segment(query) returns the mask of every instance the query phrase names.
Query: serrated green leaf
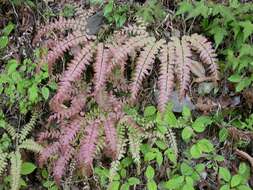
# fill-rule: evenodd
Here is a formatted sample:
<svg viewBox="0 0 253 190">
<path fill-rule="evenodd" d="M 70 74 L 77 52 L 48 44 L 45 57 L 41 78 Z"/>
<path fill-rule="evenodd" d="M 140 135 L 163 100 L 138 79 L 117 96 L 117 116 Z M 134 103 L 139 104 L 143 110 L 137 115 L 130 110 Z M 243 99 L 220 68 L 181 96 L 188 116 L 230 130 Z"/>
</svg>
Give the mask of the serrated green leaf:
<svg viewBox="0 0 253 190">
<path fill-rule="evenodd" d="M 128 182 L 130 186 L 139 184 L 140 182 L 140 180 L 138 178 L 134 177 L 130 177 L 128 180 Z"/>
<path fill-rule="evenodd" d="M 28 89 L 29 99 L 31 102 L 35 102 L 35 101 L 38 97 L 38 89 L 36 85 L 34 85 Z"/>
<path fill-rule="evenodd" d="M 156 108 L 153 106 L 147 106 L 144 111 L 144 117 L 148 117 L 153 116 L 156 112 Z"/>
<path fill-rule="evenodd" d="M 227 168 L 221 167 L 219 167 L 219 177 L 227 182 L 229 182 L 231 178 L 231 176 L 230 172 Z"/>
<path fill-rule="evenodd" d="M 208 153 L 213 151 L 214 149 L 213 145 L 209 140 L 205 139 L 200 139 L 202 140 L 199 140 L 197 144 L 199 148 L 202 152 L 204 152 Z"/>
<path fill-rule="evenodd" d="M 227 79 L 231 82 L 236 83 L 237 83 L 241 81 L 241 75 L 237 74 L 235 74 L 231 76 Z"/>
<path fill-rule="evenodd" d="M 191 168 L 188 164 L 184 163 L 182 163 L 180 167 L 181 173 L 183 175 L 189 175 L 190 176 L 193 172 L 192 166 Z"/>
<path fill-rule="evenodd" d="M 153 180 L 149 180 L 151 181 L 148 181 L 147 185 L 147 189 L 150 190 L 157 190 L 157 185 L 155 181 Z"/>
<path fill-rule="evenodd" d="M 8 43 L 8 41 L 9 41 L 7 36 L 1 36 L 0 39 L 0 49 L 2 49 L 6 47 Z"/>
<path fill-rule="evenodd" d="M 247 21 L 243 21 L 239 22 L 239 25 L 243 27 L 243 40 L 246 41 L 246 40 L 253 32 L 253 25 L 250 20 L 245 20 Z"/>
<path fill-rule="evenodd" d="M 44 99 L 47 100 L 48 100 L 49 96 L 49 92 L 50 93 L 48 88 L 47 87 L 43 87 L 41 90 L 43 91 L 41 91 Z"/>
<path fill-rule="evenodd" d="M 196 159 L 201 157 L 202 153 L 202 152 L 197 145 L 193 145 L 190 150 L 191 156 Z"/>
<path fill-rule="evenodd" d="M 179 177 L 175 177 L 171 179 L 167 182 L 164 184 L 165 188 L 170 189 L 177 189 L 181 186 L 183 185 L 184 181 L 184 177 L 182 176 L 177 176 Z"/>
<path fill-rule="evenodd" d="M 222 190 L 230 190 L 230 189 L 229 185 L 224 185 L 219 189 Z"/>
<path fill-rule="evenodd" d="M 231 177 L 233 178 L 231 180 L 230 184 L 231 182 L 231 187 L 235 187 L 239 185 L 241 183 L 242 177 L 239 175 L 235 175 Z"/>
<path fill-rule="evenodd" d="M 183 140 L 186 141 L 187 141 L 192 137 L 193 133 L 193 132 L 192 128 L 188 127 L 185 127 L 182 132 L 182 136 L 181 134 Z"/>
<path fill-rule="evenodd" d="M 148 180 L 153 179 L 155 172 L 152 166 L 148 166 L 145 172 L 145 176 L 146 176 Z"/>
</svg>

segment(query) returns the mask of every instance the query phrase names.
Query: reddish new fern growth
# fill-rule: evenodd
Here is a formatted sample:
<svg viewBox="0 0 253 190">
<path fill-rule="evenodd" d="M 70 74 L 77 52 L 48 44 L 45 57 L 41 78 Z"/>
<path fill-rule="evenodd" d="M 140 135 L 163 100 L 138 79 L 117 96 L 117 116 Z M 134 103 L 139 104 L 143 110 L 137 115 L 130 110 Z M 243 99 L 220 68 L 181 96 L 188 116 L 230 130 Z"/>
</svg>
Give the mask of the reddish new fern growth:
<svg viewBox="0 0 253 190">
<path fill-rule="evenodd" d="M 85 134 L 83 139 L 80 144 L 82 144 L 81 145 L 78 156 L 79 163 L 84 173 L 89 176 L 92 174 L 93 163 L 94 155 L 96 151 L 96 143 L 98 138 L 99 132 L 98 128 L 100 124 L 100 122 L 96 120 L 91 123 L 85 128 Z"/>
</svg>

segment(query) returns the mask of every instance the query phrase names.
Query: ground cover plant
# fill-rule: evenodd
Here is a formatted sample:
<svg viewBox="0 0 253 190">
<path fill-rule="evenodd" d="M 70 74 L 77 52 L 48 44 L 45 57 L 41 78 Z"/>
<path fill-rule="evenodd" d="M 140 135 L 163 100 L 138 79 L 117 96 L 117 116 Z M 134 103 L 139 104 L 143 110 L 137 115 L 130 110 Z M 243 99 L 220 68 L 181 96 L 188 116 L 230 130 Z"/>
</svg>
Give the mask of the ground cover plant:
<svg viewBox="0 0 253 190">
<path fill-rule="evenodd" d="M 17 1 L 1 1 L 0 22 L 1 31 L 0 36 L 0 109 L 0 189 L 46 189 L 50 190 L 65 189 L 97 189 L 120 190 L 138 189 L 157 190 L 220 189 L 249 190 L 253 188 L 252 171 L 253 166 L 252 149 L 252 92 L 251 81 L 253 18 L 253 6 L 251 2 L 239 1 L 161 1 L 157 0 L 137 1 L 85 1 L 81 2 L 69 1 Z"/>
</svg>

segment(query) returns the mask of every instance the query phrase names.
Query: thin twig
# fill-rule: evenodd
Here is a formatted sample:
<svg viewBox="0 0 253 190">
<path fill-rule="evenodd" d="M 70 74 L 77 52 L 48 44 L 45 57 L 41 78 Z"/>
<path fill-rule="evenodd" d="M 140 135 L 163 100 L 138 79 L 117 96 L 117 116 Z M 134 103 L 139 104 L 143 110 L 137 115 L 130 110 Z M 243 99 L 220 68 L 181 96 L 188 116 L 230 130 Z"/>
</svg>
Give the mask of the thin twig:
<svg viewBox="0 0 253 190">
<path fill-rule="evenodd" d="M 253 170 L 253 158 L 247 153 L 238 149 L 236 149 L 235 152 L 237 155 L 249 161 L 249 162 L 251 166 L 252 172 Z"/>
</svg>

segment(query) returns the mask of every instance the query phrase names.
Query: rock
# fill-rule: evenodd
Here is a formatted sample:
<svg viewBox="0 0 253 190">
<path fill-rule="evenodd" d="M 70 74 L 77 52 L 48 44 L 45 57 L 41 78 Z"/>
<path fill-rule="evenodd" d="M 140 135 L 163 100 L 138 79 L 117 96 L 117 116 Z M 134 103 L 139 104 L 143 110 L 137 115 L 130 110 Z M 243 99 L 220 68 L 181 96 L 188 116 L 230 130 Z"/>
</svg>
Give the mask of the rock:
<svg viewBox="0 0 253 190">
<path fill-rule="evenodd" d="M 103 11 L 99 11 L 88 19 L 86 27 L 87 31 L 88 34 L 91 35 L 96 35 L 98 33 L 102 26 L 104 22 Z"/>
<path fill-rule="evenodd" d="M 184 99 L 180 101 L 179 99 L 179 95 L 177 91 L 174 91 L 172 94 L 171 99 L 172 104 L 173 102 L 173 112 L 177 112 L 178 113 L 182 112 L 184 106 L 187 106 L 190 110 L 194 110 L 195 108 L 195 107 L 188 96 L 186 95 Z"/>
</svg>

